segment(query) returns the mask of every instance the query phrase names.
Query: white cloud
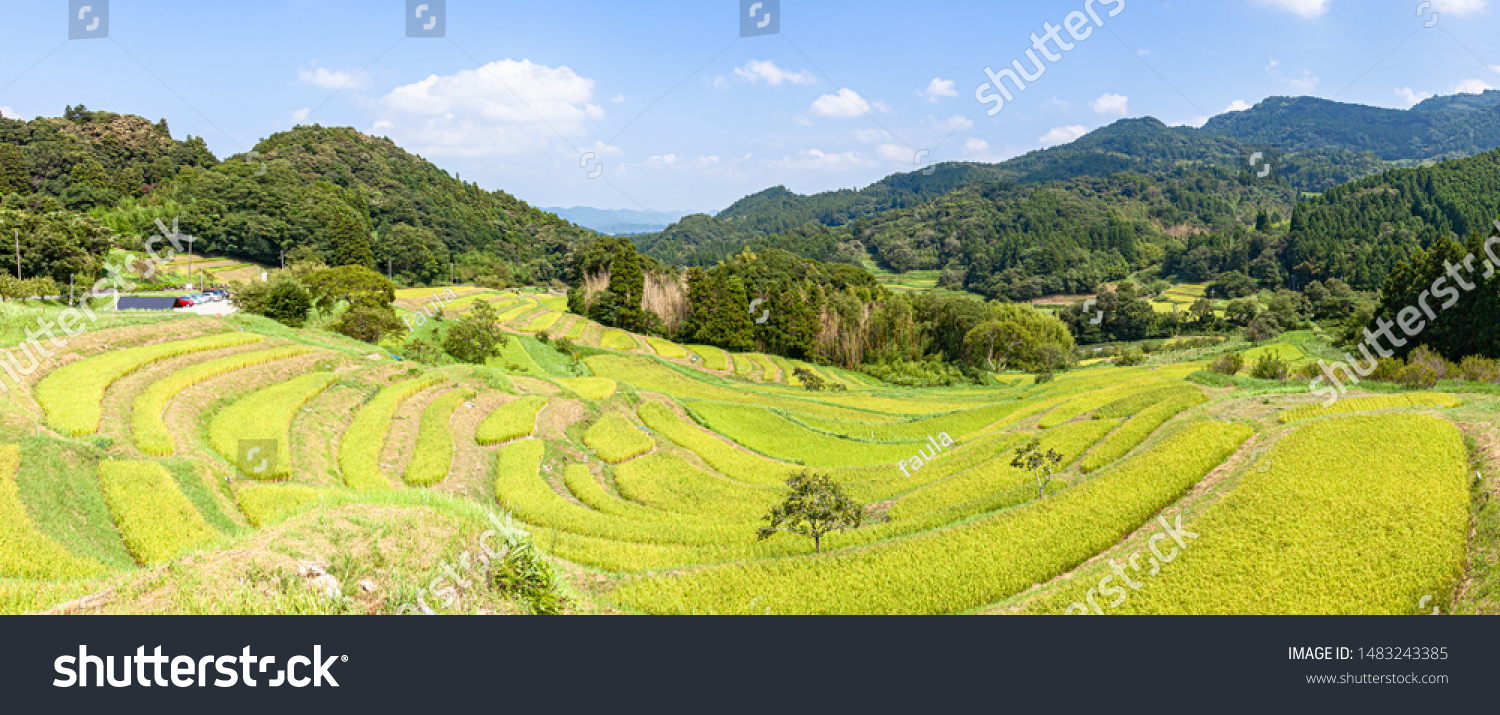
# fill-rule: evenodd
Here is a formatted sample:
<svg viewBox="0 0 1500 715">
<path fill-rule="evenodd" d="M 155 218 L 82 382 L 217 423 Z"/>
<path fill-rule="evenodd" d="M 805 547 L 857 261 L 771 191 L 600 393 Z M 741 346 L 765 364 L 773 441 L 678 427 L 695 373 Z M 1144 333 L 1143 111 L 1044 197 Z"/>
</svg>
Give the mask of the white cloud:
<svg viewBox="0 0 1500 715">
<path fill-rule="evenodd" d="M 10 119 L 16 119 L 20 117 L 15 110 L 8 106 L 0 106 L 0 116 Z"/>
<path fill-rule="evenodd" d="M 620 103 L 626 101 L 626 96 L 622 93 L 615 96 L 610 99 L 611 103 Z"/>
<path fill-rule="evenodd" d="M 854 132 L 855 138 L 863 143 L 871 144 L 884 141 L 889 141 L 892 137 L 887 131 L 880 129 L 859 129 Z"/>
<path fill-rule="evenodd" d="M 1280 78 L 1280 81 L 1284 82 L 1290 85 L 1294 91 L 1304 94 L 1309 94 L 1315 90 L 1321 80 L 1319 77 L 1313 75 L 1310 70 L 1304 70 L 1302 77 L 1298 78 Z"/>
<path fill-rule="evenodd" d="M 966 140 L 963 147 L 964 152 L 968 154 L 979 154 L 987 152 L 990 148 L 988 142 L 982 139 L 970 137 Z"/>
<path fill-rule="evenodd" d="M 292 124 L 297 125 L 302 124 L 309 117 L 311 112 L 310 108 L 304 108 L 292 112 L 291 116 Z"/>
<path fill-rule="evenodd" d="M 830 170 L 834 171 L 862 169 L 872 166 L 874 162 L 854 152 L 832 153 L 826 153 L 818 149 L 800 150 L 796 158 L 786 157 L 773 163 L 778 167 L 791 169 Z"/>
<path fill-rule="evenodd" d="M 877 153 L 880 158 L 886 161 L 902 163 L 916 164 L 916 152 L 908 147 L 902 146 L 895 144 L 885 144 L 877 147 Z"/>
<path fill-rule="evenodd" d="M 845 87 L 836 94 L 823 95 L 811 105 L 810 111 L 817 116 L 834 119 L 845 119 L 854 118 L 870 112 L 871 104 L 854 91 Z"/>
<path fill-rule="evenodd" d="M 813 84 L 817 82 L 816 76 L 809 71 L 795 72 L 789 72 L 780 68 L 772 60 L 752 60 L 747 64 L 734 70 L 736 75 L 752 83 L 764 81 L 772 85 L 780 85 L 787 82 L 794 84 Z"/>
<path fill-rule="evenodd" d="M 675 154 L 667 154 L 662 156 L 653 156 L 647 159 L 644 165 L 653 168 L 666 168 L 674 165 L 677 161 Z"/>
<path fill-rule="evenodd" d="M 1433 0 L 1433 5 L 1436 10 L 1462 16 L 1487 9 L 1490 0 Z"/>
<path fill-rule="evenodd" d="M 1417 92 L 1409 88 L 1396 88 L 1395 93 L 1404 101 L 1407 106 L 1413 106 L 1433 96 L 1432 93 L 1422 92 Z"/>
<path fill-rule="evenodd" d="M 1257 0 L 1261 5 L 1268 5 L 1290 11 L 1303 17 L 1310 18 L 1321 16 L 1329 10 L 1332 0 Z"/>
<path fill-rule="evenodd" d="M 1252 108 L 1252 105 L 1243 100 L 1237 99 L 1232 102 L 1229 106 L 1225 108 L 1224 112 L 1235 112 L 1244 111 Z"/>
<path fill-rule="evenodd" d="M 1483 80 L 1477 79 L 1465 79 L 1460 82 L 1454 90 L 1455 94 L 1480 94 L 1486 91 L 1494 88 Z"/>
<path fill-rule="evenodd" d="M 597 157 L 602 156 L 620 156 L 624 154 L 624 151 L 618 147 L 611 145 L 607 145 L 602 142 L 596 140 L 591 146 L 587 146 L 581 151 L 586 152 L 593 152 Z M 568 156 L 573 156 L 575 152 L 571 148 L 559 145 L 559 151 Z"/>
<path fill-rule="evenodd" d="M 1143 48 L 1137 51 L 1138 56 L 1149 56 L 1153 54 L 1151 50 Z"/>
<path fill-rule="evenodd" d="M 1079 125 L 1066 126 L 1054 128 L 1037 140 L 1043 146 L 1051 146 L 1071 142 L 1085 135 L 1088 131 L 1086 127 Z"/>
<path fill-rule="evenodd" d="M 1268 64 L 1264 69 L 1268 73 L 1276 69 L 1280 64 L 1279 60 L 1271 59 Z"/>
<path fill-rule="evenodd" d="M 300 80 L 323 89 L 330 89 L 334 90 L 346 87 L 355 88 L 362 88 L 368 84 L 368 76 L 363 74 L 356 76 L 352 73 L 340 71 L 332 71 L 326 68 L 317 68 L 316 70 L 298 69 L 297 73 Z"/>
<path fill-rule="evenodd" d="M 938 131 L 950 133 L 968 129 L 974 126 L 973 121 L 962 115 L 955 115 L 947 119 L 939 120 L 931 115 L 923 122 Z"/>
<path fill-rule="evenodd" d="M 1041 108 L 1045 109 L 1055 107 L 1063 109 L 1070 108 L 1071 104 L 1056 97 L 1054 97 L 1040 104 Z"/>
<path fill-rule="evenodd" d="M 955 87 L 955 82 L 951 80 L 944 80 L 940 78 L 934 78 L 925 90 L 918 90 L 917 95 L 924 97 L 929 101 L 935 103 L 942 97 L 957 97 L 958 93 Z"/>
<path fill-rule="evenodd" d="M 716 156 L 700 156 L 698 160 L 699 167 L 710 167 L 720 164 L 720 157 Z"/>
<path fill-rule="evenodd" d="M 1110 93 L 1105 93 L 1095 100 L 1090 101 L 1089 104 L 1096 113 L 1103 115 L 1127 116 L 1129 112 L 1128 105 L 1129 98 L 1123 95 Z"/>
<path fill-rule="evenodd" d="M 1169 126 L 1177 127 L 1186 126 L 1196 128 L 1201 128 L 1209 121 L 1210 117 L 1206 116 L 1199 116 L 1192 119 L 1169 124 Z"/>
<path fill-rule="evenodd" d="M 727 78 L 721 75 L 720 76 L 716 76 L 712 82 L 712 86 L 715 88 L 723 88 L 727 86 L 729 82 Z"/>
<path fill-rule="evenodd" d="M 526 149 L 546 146 L 558 136 L 578 136 L 584 134 L 588 122 L 604 120 L 605 110 L 591 102 L 595 81 L 578 75 L 568 67 L 552 68 L 525 60 L 518 62 L 509 59 L 444 76 L 434 75 L 415 83 L 399 87 L 380 99 L 377 105 L 390 113 L 402 143 L 428 156 L 485 156 L 516 153 Z"/>
</svg>

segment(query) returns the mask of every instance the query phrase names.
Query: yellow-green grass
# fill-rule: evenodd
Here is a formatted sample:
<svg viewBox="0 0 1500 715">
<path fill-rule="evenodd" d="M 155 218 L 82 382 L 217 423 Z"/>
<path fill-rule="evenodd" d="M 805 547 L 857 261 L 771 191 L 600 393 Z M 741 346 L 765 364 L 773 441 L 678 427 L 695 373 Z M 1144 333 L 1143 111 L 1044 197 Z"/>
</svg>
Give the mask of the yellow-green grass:
<svg viewBox="0 0 1500 715">
<path fill-rule="evenodd" d="M 138 448 L 148 455 L 167 457 L 174 453 L 174 441 L 164 421 L 163 414 L 169 403 L 178 395 L 189 388 L 217 376 L 259 365 L 310 353 L 314 349 L 304 346 L 291 346 L 230 356 L 188 367 L 154 383 L 135 399 L 132 410 L 132 436 Z"/>
<path fill-rule="evenodd" d="M 1062 574 L 1114 544 L 1177 499 L 1237 449 L 1253 433 L 1249 426 L 1202 422 L 1113 471 L 1042 500 L 969 523 L 860 549 L 817 556 L 752 561 L 700 570 L 677 576 L 650 576 L 627 583 L 612 593 L 612 599 L 627 608 L 648 613 L 747 612 L 745 594 L 759 594 L 780 613 L 875 614 L 962 612 L 997 601 Z"/>
<path fill-rule="evenodd" d="M 1116 401 L 1095 410 L 1094 416 L 1101 419 L 1106 418 L 1129 417 L 1162 402 L 1187 394 L 1202 394 L 1198 388 L 1190 384 L 1179 384 L 1139 393 Z"/>
<path fill-rule="evenodd" d="M 528 396 L 510 402 L 496 409 L 487 415 L 476 430 L 476 441 L 482 445 L 492 445 L 531 435 L 534 431 L 537 415 L 547 403 L 547 398 L 538 396 Z"/>
<path fill-rule="evenodd" d="M 613 464 L 625 461 L 650 451 L 654 448 L 654 441 L 634 424 L 623 414 L 612 412 L 602 416 L 584 432 L 583 443 L 604 461 Z"/>
<path fill-rule="evenodd" d="M 447 378 L 440 374 L 430 374 L 383 388 L 361 408 L 340 440 L 339 465 L 344 482 L 352 488 L 364 490 L 382 490 L 392 488 L 380 466 L 379 459 L 392 420 L 401 403 L 421 391 L 442 383 Z"/>
<path fill-rule="evenodd" d="M 619 330 L 612 329 L 605 330 L 600 342 L 600 347 L 605 349 L 621 351 L 632 350 L 636 349 L 637 345 L 627 332 Z"/>
<path fill-rule="evenodd" d="M 533 301 L 527 300 L 523 300 L 520 304 L 501 313 L 498 317 L 498 322 L 502 323 L 506 323 L 538 308 L 538 304 Z"/>
<path fill-rule="evenodd" d="M 615 381 L 607 378 L 587 377 L 585 378 L 564 378 L 556 380 L 557 383 L 586 399 L 599 401 L 609 399 L 616 391 L 618 386 Z"/>
<path fill-rule="evenodd" d="M 794 374 L 794 367 L 788 360 L 782 357 L 773 355 L 768 358 L 780 369 L 781 373 L 782 382 L 792 387 L 803 387 L 802 381 Z"/>
<path fill-rule="evenodd" d="M 818 467 L 859 466 L 883 464 L 892 465 L 916 454 L 918 450 L 928 448 L 927 437 L 939 439 L 939 432 L 929 432 L 907 442 L 893 443 L 861 442 L 808 429 L 768 409 L 745 405 L 693 401 L 685 404 L 711 429 L 756 452 L 786 461 Z"/>
<path fill-rule="evenodd" d="M 441 297 L 445 291 L 452 290 L 455 294 L 461 296 L 479 289 L 467 286 L 438 286 L 432 287 L 396 289 L 395 294 L 396 299 L 428 298 L 435 294 Z"/>
<path fill-rule="evenodd" d="M 1464 572 L 1469 520 L 1468 456 L 1461 432 L 1445 421 L 1418 413 L 1357 416 L 1307 423 L 1280 440 L 1260 464 L 1251 467 L 1237 487 L 1202 517 L 1184 527 L 1199 535 L 1152 581 L 1111 612 L 1105 599 L 1095 599 L 1106 612 L 1197 614 L 1416 614 L 1424 596 L 1434 597 L 1426 606 L 1447 610 L 1451 593 Z M 1170 555 L 1171 540 L 1161 541 L 1162 550 Z"/>
<path fill-rule="evenodd" d="M 419 487 L 436 485 L 446 479 L 452 465 L 454 446 L 450 423 L 453 413 L 476 393 L 470 390 L 458 389 L 448 393 L 431 402 L 423 411 L 416 446 L 404 475 L 407 485 Z"/>
<path fill-rule="evenodd" d="M 779 382 L 781 377 L 780 370 L 771 359 L 768 355 L 757 353 L 747 355 L 761 370 L 760 380 L 764 382 Z"/>
<path fill-rule="evenodd" d="M 1256 361 L 1269 354 L 1287 362 L 1297 362 L 1305 359 L 1306 355 L 1296 346 L 1284 343 L 1275 343 L 1254 348 L 1244 353 L 1247 371 Z"/>
<path fill-rule="evenodd" d="M 695 466 L 680 454 L 660 452 L 619 465 L 614 471 L 615 485 L 620 494 L 630 501 L 661 512 L 692 515 L 698 518 L 737 521 L 757 518 L 766 513 L 779 496 L 778 490 L 768 486 L 754 486 L 716 476 Z"/>
<path fill-rule="evenodd" d="M 244 465 L 238 464 L 240 440 L 274 440 L 277 446 L 276 469 L 259 474 L 247 473 L 252 478 L 264 481 L 277 481 L 289 477 L 292 472 L 289 431 L 292 422 L 301 407 L 329 387 L 337 376 L 331 372 L 313 372 L 251 393 L 226 407 L 212 418 L 209 429 L 210 443 L 217 452 L 243 471 Z"/>
<path fill-rule="evenodd" d="M 880 442 L 919 441 L 944 432 L 958 440 L 996 425 L 1010 422 L 1008 418 L 1029 407 L 1030 402 L 1007 401 L 928 418 L 896 423 L 871 423 L 832 419 L 804 413 L 789 413 L 791 419 L 817 431 Z"/>
<path fill-rule="evenodd" d="M 140 564 L 149 566 L 174 559 L 190 550 L 204 546 L 218 536 L 192 504 L 181 492 L 169 472 L 160 463 L 144 461 L 106 460 L 99 463 L 98 471 L 103 494 L 126 547 Z"/>
<path fill-rule="evenodd" d="M 580 339 L 590 323 L 587 319 L 579 318 L 565 336 L 568 340 L 577 341 Z"/>
<path fill-rule="evenodd" d="M 701 364 L 709 369 L 720 371 L 725 371 L 729 368 L 727 353 L 718 347 L 699 345 L 691 345 L 687 348 L 700 357 Z"/>
<path fill-rule="evenodd" d="M 152 363 L 192 353 L 227 348 L 260 341 L 262 336 L 246 333 L 228 333 L 190 340 L 171 342 L 122 350 L 75 362 L 53 371 L 36 386 L 36 399 L 46 413 L 48 422 L 61 433 L 71 436 L 81 436 L 97 432 L 101 415 L 101 402 L 108 387 L 120 379 Z"/>
<path fill-rule="evenodd" d="M 755 367 L 755 361 L 747 354 L 741 353 L 733 354 L 733 360 L 735 371 L 735 375 L 743 377 L 748 377 L 753 374 Z"/>
<path fill-rule="evenodd" d="M 686 359 L 687 353 L 685 349 L 681 346 L 663 339 L 652 337 L 648 337 L 646 340 L 656 354 L 669 358 L 680 359 Z"/>
<path fill-rule="evenodd" d="M 563 312 L 567 310 L 568 300 L 567 296 L 545 296 L 537 299 L 541 304 L 555 311 Z"/>
<path fill-rule="evenodd" d="M 1395 408 L 1416 407 L 1453 408 L 1463 405 L 1462 400 L 1454 395 L 1437 393 L 1408 393 L 1404 394 L 1384 395 L 1340 400 L 1330 407 L 1325 407 L 1320 404 L 1306 406 L 1283 411 L 1280 416 L 1281 423 L 1285 424 L 1297 421 L 1338 414 L 1372 411 Z"/>
<path fill-rule="evenodd" d="M 1094 390 L 1077 396 L 1061 405 L 1044 416 L 1040 422 L 1040 427 L 1047 429 L 1064 423 L 1078 416 L 1098 409 L 1115 402 L 1120 399 L 1166 386 L 1166 381 L 1154 378 L 1143 378 L 1124 383 L 1114 387 Z"/>
<path fill-rule="evenodd" d="M 290 484 L 247 484 L 236 487 L 236 498 L 242 512 L 251 525 L 260 528 L 277 523 L 304 505 L 319 499 L 325 491 L 310 487 Z"/>
<path fill-rule="evenodd" d="M 978 503 L 998 495 L 1006 495 L 1011 504 L 1021 503 L 1037 498 L 1037 490 L 1032 474 L 1010 466 L 1014 448 L 1032 436 L 1025 434 L 1004 434 L 986 438 L 985 449 L 989 458 L 967 469 L 919 488 L 901 497 L 887 513 L 892 521 L 906 520 L 957 505 Z M 1106 433 L 1110 426 L 1094 421 L 1070 424 L 1042 435 L 1043 449 L 1058 449 L 1069 463 Z M 1054 492 L 1063 485 L 1055 481 L 1048 489 Z M 971 513 L 980 513 L 980 509 L 971 509 Z"/>
<path fill-rule="evenodd" d="M 520 337 L 510 336 L 500 348 L 501 353 L 498 357 L 492 358 L 487 362 L 488 365 L 519 373 L 536 376 L 546 375 L 546 371 L 540 366 L 526 349 Z"/>
<path fill-rule="evenodd" d="M 0 579 L 22 579 L 55 580 L 86 578 L 104 572 L 104 566 L 93 560 L 74 555 L 56 541 L 42 533 L 30 517 L 21 498 L 16 478 L 20 462 L 19 446 L 13 445 L 0 445 Z"/>
<path fill-rule="evenodd" d="M 1135 413 L 1120 429 L 1110 436 L 1088 455 L 1081 466 L 1082 472 L 1091 473 L 1123 457 L 1142 443 L 1163 424 L 1182 412 L 1207 401 L 1203 393 L 1195 391 L 1179 395 Z"/>
<path fill-rule="evenodd" d="M 623 498 L 608 491 L 594 475 L 587 464 L 570 464 L 565 471 L 564 483 L 570 493 L 581 502 L 598 512 L 639 522 L 657 522 L 667 524 L 700 525 L 718 523 L 738 523 L 748 525 L 758 520 L 764 511 L 755 512 L 748 510 L 720 512 L 712 515 L 665 510 Z M 630 462 L 620 468 L 651 460 L 650 468 L 665 471 L 653 475 L 654 478 L 671 478 L 674 470 L 694 468 L 678 455 L 658 453 Z M 753 525 L 743 531 L 748 532 L 755 530 Z M 765 497 L 774 496 L 768 492 Z"/>
<path fill-rule="evenodd" d="M 531 320 L 525 327 L 521 328 L 521 332 L 530 333 L 535 333 L 544 331 L 549 329 L 561 318 L 563 314 L 558 312 L 548 312 L 540 315 Z"/>
</svg>

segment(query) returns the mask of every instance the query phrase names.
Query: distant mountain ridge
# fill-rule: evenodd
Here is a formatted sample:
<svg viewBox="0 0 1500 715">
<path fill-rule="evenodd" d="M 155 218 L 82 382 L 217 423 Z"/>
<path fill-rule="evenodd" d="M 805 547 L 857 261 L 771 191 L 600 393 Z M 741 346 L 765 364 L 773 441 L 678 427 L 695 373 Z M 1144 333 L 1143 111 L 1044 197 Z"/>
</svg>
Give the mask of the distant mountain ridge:
<svg viewBox="0 0 1500 715">
<path fill-rule="evenodd" d="M 658 232 L 687 216 L 704 212 L 684 211 L 666 211 L 619 209 L 600 209 L 588 207 L 575 207 L 569 208 L 545 207 L 540 210 L 549 212 L 583 227 L 599 233 L 613 235 L 627 235 Z"/>
</svg>

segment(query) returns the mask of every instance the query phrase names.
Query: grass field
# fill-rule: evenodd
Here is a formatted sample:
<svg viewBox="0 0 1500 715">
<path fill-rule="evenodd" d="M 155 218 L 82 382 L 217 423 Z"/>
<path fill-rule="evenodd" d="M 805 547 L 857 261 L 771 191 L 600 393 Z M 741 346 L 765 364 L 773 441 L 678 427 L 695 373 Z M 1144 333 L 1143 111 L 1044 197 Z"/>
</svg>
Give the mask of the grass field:
<svg viewBox="0 0 1500 715">
<path fill-rule="evenodd" d="M 0 612 L 33 612 L 93 593 L 112 592 L 111 612 L 391 613 L 493 523 L 486 516 L 505 509 L 563 576 L 572 612 L 670 614 L 1264 613 L 1410 613 L 1425 595 L 1445 612 L 1500 612 L 1500 522 L 1486 496 L 1500 489 L 1490 463 L 1500 401 L 1489 387 L 1447 381 L 1424 392 L 1355 392 L 1326 409 L 1299 381 L 1211 381 L 1198 374 L 1215 355 L 1237 351 L 1303 362 L 1328 357 L 1334 349 L 1310 331 L 1285 334 L 1272 343 L 1157 354 L 1140 367 L 1097 366 L 1065 371 L 1042 383 L 1014 374 L 963 387 L 899 389 L 847 370 L 773 355 L 735 353 L 602 327 L 566 314 L 562 296 L 463 289 L 457 300 L 495 302 L 509 318 L 507 346 L 489 365 L 422 366 L 373 358 L 360 343 L 261 321 L 184 318 L 113 324 L 82 354 L 54 362 L 32 390 L 7 395 L 0 424 Z M 781 500 L 790 474 L 828 474 L 860 505 L 863 524 L 813 540 L 786 532 L 758 540 L 763 515 Z M 268 559 L 322 559 L 346 586 L 342 603 L 293 598 L 247 573 L 246 554 Z M 1123 599 L 1106 582 L 1112 561 L 1149 571 L 1150 543 L 1179 552 Z M 1011 461 L 1031 441 L 1062 456 L 1046 486 Z M 258 472 L 241 452 L 243 439 L 274 443 L 276 468 Z M 576 334 L 581 361 L 523 331 Z M 848 391 L 802 390 L 798 368 Z M 1185 541 L 1148 541 L 1180 517 Z M 1176 286 L 1164 298 L 1190 304 L 1203 286 Z M 936 275 L 886 276 L 914 291 Z M 431 289 L 399 295 L 418 308 Z"/>
</svg>

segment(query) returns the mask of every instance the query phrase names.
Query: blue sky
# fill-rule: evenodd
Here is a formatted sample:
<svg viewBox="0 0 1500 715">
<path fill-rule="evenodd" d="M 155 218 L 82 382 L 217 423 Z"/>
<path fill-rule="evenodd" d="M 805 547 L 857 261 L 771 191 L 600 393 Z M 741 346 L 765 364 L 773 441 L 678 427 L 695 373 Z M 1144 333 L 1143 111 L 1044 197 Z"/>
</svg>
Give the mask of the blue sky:
<svg viewBox="0 0 1500 715">
<path fill-rule="evenodd" d="M 463 178 L 543 206 L 717 210 L 748 194 L 779 184 L 801 193 L 859 187 L 926 161 L 998 161 L 1070 139 L 1124 117 L 1154 116 L 1170 124 L 1199 124 L 1208 117 L 1276 95 L 1305 95 L 1403 109 L 1425 96 L 1500 87 L 1497 11 L 1488 0 L 1121 0 L 1091 0 L 1103 25 L 1082 41 L 1057 33 L 1072 49 L 1046 45 L 1058 59 L 992 117 L 974 94 L 987 74 L 1018 59 L 1030 70 L 1031 37 L 1090 7 L 1089 0 L 883 1 L 781 0 L 780 35 L 739 38 L 739 0 L 618 2 L 447 0 L 445 39 L 405 38 L 406 0 L 233 3 L 112 1 L 108 38 L 68 41 L 68 0 L 11 3 L 0 31 L 0 112 L 12 117 L 58 116 L 68 103 L 168 120 L 175 136 L 201 135 L 220 158 L 250 150 L 258 140 L 301 123 L 348 126 L 391 139 Z"/>
</svg>

